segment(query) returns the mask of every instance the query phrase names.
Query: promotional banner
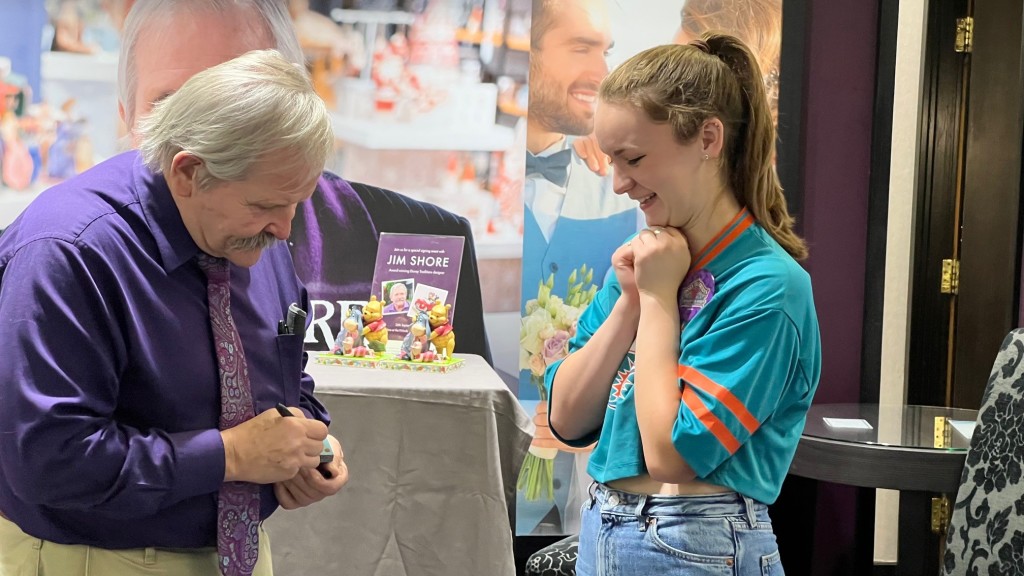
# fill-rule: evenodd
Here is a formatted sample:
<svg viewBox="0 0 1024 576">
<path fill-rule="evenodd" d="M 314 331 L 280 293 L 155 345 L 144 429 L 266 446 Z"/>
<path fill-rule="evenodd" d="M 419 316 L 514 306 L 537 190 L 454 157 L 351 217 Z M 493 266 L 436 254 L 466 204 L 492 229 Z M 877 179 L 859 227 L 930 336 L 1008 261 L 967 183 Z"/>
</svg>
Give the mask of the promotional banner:
<svg viewBox="0 0 1024 576">
<path fill-rule="evenodd" d="M 612 68 L 642 50 L 661 44 L 689 42 L 710 29 L 734 34 L 749 45 L 758 56 L 774 106 L 777 100 L 779 55 L 781 42 L 781 0 L 536 0 L 532 6 L 526 172 L 523 190 L 523 260 L 519 370 L 519 397 L 527 411 L 533 413 L 537 431 L 517 484 L 517 534 L 570 534 L 579 531 L 580 508 L 591 480 L 585 471 L 591 448 L 570 448 L 555 439 L 547 424 L 547 399 L 542 377 L 547 366 L 565 356 L 577 319 L 610 273 L 610 258 L 615 249 L 645 224 L 636 202 L 614 192 L 612 173 L 602 174 L 586 161 L 597 153 L 591 140 L 599 84 Z M 632 386 L 632 373 L 620 375 L 618 386 Z"/>
</svg>

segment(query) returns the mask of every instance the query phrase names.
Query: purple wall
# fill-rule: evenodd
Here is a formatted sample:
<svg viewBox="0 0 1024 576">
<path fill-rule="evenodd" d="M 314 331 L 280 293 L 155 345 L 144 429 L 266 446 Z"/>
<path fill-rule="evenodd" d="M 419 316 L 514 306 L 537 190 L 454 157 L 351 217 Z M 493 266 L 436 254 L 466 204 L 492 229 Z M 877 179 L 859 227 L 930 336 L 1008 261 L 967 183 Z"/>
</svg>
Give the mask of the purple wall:
<svg viewBox="0 0 1024 576">
<path fill-rule="evenodd" d="M 874 89 L 877 28 L 877 4 L 862 0 L 812 0 L 809 22 L 806 96 L 803 228 L 811 253 L 807 267 L 812 276 L 823 345 L 823 373 L 816 399 L 817 403 L 858 402 L 860 386 L 861 332 L 863 313 L 865 258 Z"/>
<path fill-rule="evenodd" d="M 808 23 L 805 95 L 805 131 L 803 231 L 811 249 L 807 267 L 811 274 L 822 339 L 823 365 L 821 381 L 815 403 L 859 402 L 860 371 L 871 144 L 876 63 L 878 2 L 859 0 L 811 0 Z M 856 492 L 854 488 L 820 483 L 817 497 L 815 546 L 813 552 L 814 574 L 848 574 L 854 543 Z"/>
</svg>

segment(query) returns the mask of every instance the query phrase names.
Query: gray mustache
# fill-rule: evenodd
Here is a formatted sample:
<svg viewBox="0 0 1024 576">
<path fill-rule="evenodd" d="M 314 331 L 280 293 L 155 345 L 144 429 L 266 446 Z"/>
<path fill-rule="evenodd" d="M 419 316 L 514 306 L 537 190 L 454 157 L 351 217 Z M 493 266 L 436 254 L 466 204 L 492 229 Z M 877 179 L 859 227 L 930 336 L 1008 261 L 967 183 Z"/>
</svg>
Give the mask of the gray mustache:
<svg viewBox="0 0 1024 576">
<path fill-rule="evenodd" d="M 230 245 L 232 250 L 245 252 L 259 250 L 264 250 L 274 245 L 279 240 L 272 234 L 264 232 L 254 236 L 246 238 L 233 240 Z"/>
</svg>

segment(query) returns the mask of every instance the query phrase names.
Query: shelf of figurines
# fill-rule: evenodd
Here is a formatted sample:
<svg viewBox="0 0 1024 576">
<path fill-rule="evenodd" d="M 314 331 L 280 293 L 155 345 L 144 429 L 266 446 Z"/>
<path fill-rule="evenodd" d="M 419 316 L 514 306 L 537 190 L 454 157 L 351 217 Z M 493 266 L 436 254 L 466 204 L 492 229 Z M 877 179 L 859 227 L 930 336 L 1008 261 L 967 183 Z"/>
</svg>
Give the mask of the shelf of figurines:
<svg viewBox="0 0 1024 576">
<path fill-rule="evenodd" d="M 351 354 L 345 354 L 340 352 L 321 353 L 315 357 L 315 363 L 323 365 L 375 369 L 382 369 L 415 372 L 440 373 L 448 373 L 461 368 L 464 364 L 464 360 L 454 356 L 439 356 L 433 352 L 422 354 L 416 359 L 403 359 L 398 355 L 385 352 L 380 353 L 372 352 L 372 356 L 358 356 Z"/>
<path fill-rule="evenodd" d="M 491 44 L 497 46 L 504 45 L 511 50 L 525 52 L 529 52 L 530 48 L 530 38 L 527 36 L 510 36 L 506 42 L 504 36 L 501 32 L 494 32 L 486 33 L 481 30 L 473 30 L 461 28 L 456 31 L 456 40 L 463 43 L 473 44 L 477 45 L 482 44 Z"/>
<path fill-rule="evenodd" d="M 446 151 L 506 151 L 512 147 L 514 139 L 514 132 L 512 128 L 496 125 L 477 127 L 462 127 L 432 123 L 408 123 L 389 120 L 381 116 L 362 118 L 349 117 L 333 114 L 333 126 L 337 139 L 345 143 L 375 150 L 423 150 Z"/>
<path fill-rule="evenodd" d="M 336 138 L 343 143 L 378 150 L 501 151 L 505 151 L 513 146 L 515 133 L 512 128 L 494 123 L 498 101 L 498 85 L 477 81 L 478 73 L 464 74 L 458 70 L 442 69 L 412 69 L 399 56 L 393 54 L 374 64 L 374 79 L 341 78 L 333 88 L 335 108 L 332 113 L 332 123 Z M 394 47 L 396 53 L 403 50 Z"/>
</svg>

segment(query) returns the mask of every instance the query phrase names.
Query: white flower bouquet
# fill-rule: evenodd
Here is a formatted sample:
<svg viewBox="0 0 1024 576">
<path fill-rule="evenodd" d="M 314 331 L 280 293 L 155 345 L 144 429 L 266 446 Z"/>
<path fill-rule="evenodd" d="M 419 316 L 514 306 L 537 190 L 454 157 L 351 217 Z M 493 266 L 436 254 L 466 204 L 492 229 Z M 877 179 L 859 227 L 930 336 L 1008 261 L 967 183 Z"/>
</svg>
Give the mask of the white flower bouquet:
<svg viewBox="0 0 1024 576">
<path fill-rule="evenodd" d="M 569 449 L 552 435 L 547 420 L 547 392 L 543 382 L 546 367 L 568 355 L 568 342 L 575 333 L 577 319 L 596 294 L 597 286 L 593 284 L 593 269 L 584 265 L 570 274 L 564 298 L 552 293 L 554 289 L 554 278 L 552 274 L 545 282 L 539 283 L 537 298 L 527 301 L 521 324 L 519 370 L 529 370 L 532 383 L 537 386 L 540 400 L 534 420 L 537 431 L 521 470 L 516 488 L 525 492 L 526 499 L 531 501 L 541 498 L 552 500 L 554 496 L 553 477 L 554 459 L 560 449 Z"/>
</svg>

